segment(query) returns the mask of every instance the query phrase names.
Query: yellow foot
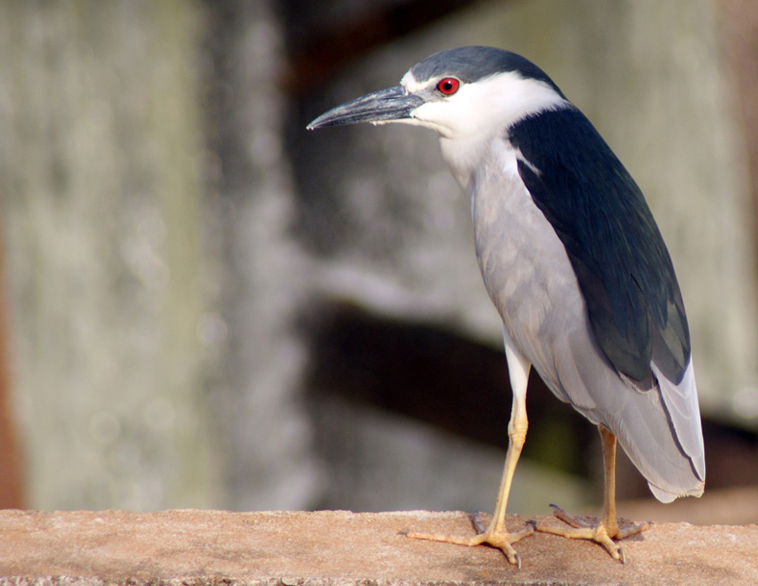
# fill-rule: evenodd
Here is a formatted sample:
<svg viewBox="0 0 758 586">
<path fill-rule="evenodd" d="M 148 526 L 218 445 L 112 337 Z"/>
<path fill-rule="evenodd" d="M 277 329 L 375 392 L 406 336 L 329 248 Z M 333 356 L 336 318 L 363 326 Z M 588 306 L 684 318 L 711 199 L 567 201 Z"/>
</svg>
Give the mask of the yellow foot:
<svg viewBox="0 0 758 586">
<path fill-rule="evenodd" d="M 431 534 L 412 532 L 406 534 L 408 538 L 427 540 L 454 544 L 472 547 L 480 545 L 488 545 L 501 550 L 507 558 L 509 562 L 521 568 L 521 558 L 511 545 L 533 533 L 535 527 L 530 524 L 516 532 L 509 532 L 504 529 L 495 530 L 492 525 L 485 530 L 478 511 L 472 517 L 472 523 L 477 532 L 476 536 L 469 538 L 462 538 L 440 534 Z"/>
<path fill-rule="evenodd" d="M 584 539 L 594 541 L 603 546 L 614 559 L 618 560 L 623 564 L 625 560 L 623 551 L 614 540 L 620 540 L 643 531 L 649 528 L 648 523 L 635 524 L 622 530 L 615 523 L 611 526 L 602 521 L 596 524 L 591 524 L 569 514 L 556 505 L 551 505 L 554 510 L 554 516 L 558 518 L 570 526 L 570 528 L 548 526 L 534 523 L 535 530 L 574 539 Z"/>
</svg>

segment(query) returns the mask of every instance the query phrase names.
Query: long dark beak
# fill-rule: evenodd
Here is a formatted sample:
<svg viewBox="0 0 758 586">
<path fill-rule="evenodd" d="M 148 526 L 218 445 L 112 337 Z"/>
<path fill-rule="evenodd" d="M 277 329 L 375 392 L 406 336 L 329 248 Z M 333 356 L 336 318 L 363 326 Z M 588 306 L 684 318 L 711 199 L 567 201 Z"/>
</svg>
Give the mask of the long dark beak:
<svg viewBox="0 0 758 586">
<path fill-rule="evenodd" d="M 353 124 L 361 122 L 383 122 L 410 118 L 413 111 L 424 102 L 423 98 L 410 93 L 402 86 L 397 86 L 363 96 L 336 107 L 323 114 L 311 122 L 307 127 L 310 130 L 322 127 L 340 125 Z"/>
</svg>

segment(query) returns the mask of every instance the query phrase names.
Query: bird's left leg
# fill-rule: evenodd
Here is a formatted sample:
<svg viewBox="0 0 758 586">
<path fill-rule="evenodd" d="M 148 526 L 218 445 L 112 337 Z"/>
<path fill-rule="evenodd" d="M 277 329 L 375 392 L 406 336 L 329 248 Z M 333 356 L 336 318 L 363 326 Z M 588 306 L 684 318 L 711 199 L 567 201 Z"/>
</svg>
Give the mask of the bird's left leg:
<svg viewBox="0 0 758 586">
<path fill-rule="evenodd" d="M 526 392 L 531 365 L 515 346 L 506 331 L 505 336 L 505 347 L 513 396 L 511 418 L 508 426 L 509 442 L 503 474 L 492 521 L 486 530 L 469 539 L 439 534 L 428 534 L 413 532 L 406 534 L 410 538 L 436 541 L 468 546 L 487 544 L 502 550 L 510 563 L 520 566 L 520 558 L 511 545 L 534 532 L 533 525 L 529 525 L 515 532 L 508 532 L 505 526 L 506 509 L 514 472 L 525 441 L 528 425 L 526 410 Z"/>
<path fill-rule="evenodd" d="M 604 462 L 604 498 L 603 515 L 601 521 L 595 525 L 589 524 L 580 519 L 570 515 L 558 506 L 552 505 L 555 516 L 568 524 L 570 528 L 546 526 L 538 524 L 534 525 L 537 531 L 555 534 L 570 538 L 585 539 L 594 541 L 604 546 L 612 557 L 624 563 L 624 556 L 623 551 L 614 540 L 620 540 L 649 528 L 646 523 L 635 525 L 621 530 L 618 525 L 616 514 L 615 497 L 615 479 L 616 439 L 615 435 L 602 425 L 598 425 L 602 443 Z"/>
</svg>

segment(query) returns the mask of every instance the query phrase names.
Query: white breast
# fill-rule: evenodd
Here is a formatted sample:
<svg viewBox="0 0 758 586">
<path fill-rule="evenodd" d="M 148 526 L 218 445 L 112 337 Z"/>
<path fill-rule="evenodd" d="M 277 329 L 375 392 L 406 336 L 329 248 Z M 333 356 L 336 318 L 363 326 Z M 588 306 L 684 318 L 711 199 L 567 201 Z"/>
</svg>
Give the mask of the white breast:
<svg viewBox="0 0 758 586">
<path fill-rule="evenodd" d="M 548 220 L 537 207 L 518 174 L 517 153 L 506 139 L 492 141 L 486 162 L 469 176 L 467 187 L 471 200 L 477 256 L 486 287 L 512 338 L 532 363 L 551 372 L 553 360 L 544 349 L 557 347 L 552 340 L 565 337 L 567 331 L 587 327 L 584 301 L 565 249 Z"/>
</svg>

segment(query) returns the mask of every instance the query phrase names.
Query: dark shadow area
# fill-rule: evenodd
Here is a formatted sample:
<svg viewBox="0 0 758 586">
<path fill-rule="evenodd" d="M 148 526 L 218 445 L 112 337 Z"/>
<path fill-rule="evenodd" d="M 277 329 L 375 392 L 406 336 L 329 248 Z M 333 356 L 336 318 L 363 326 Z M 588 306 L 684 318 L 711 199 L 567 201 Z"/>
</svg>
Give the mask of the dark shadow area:
<svg viewBox="0 0 758 586">
<path fill-rule="evenodd" d="M 333 77 L 341 68 L 379 46 L 402 37 L 434 22 L 461 8 L 476 3 L 471 0 L 387 0 L 361 3 L 337 2 L 293 0 L 278 5 L 287 33 L 287 49 L 290 56 L 289 73 L 283 82 L 289 93 L 298 96 L 310 93 L 314 86 L 320 86 Z"/>
<path fill-rule="evenodd" d="M 315 394 L 328 393 L 420 420 L 452 433 L 504 449 L 508 446 L 507 428 L 511 406 L 510 386 L 505 358 L 501 351 L 430 325 L 378 317 L 350 304 L 324 305 L 310 325 L 313 352 L 309 379 L 305 386 Z M 536 373 L 532 372 L 527 400 L 530 420 L 529 437 L 522 456 L 573 473 L 588 475 L 586 454 L 595 440 L 595 428 L 574 410 L 554 397 Z"/>
<path fill-rule="evenodd" d="M 312 360 L 306 387 L 315 399 L 326 394 L 417 419 L 458 435 L 504 449 L 508 445 L 507 426 L 510 415 L 510 388 L 505 357 L 501 351 L 438 327 L 376 316 L 350 303 L 324 304 L 307 322 L 311 342 Z M 530 427 L 522 457 L 560 470 L 601 481 L 599 446 L 594 426 L 569 406 L 556 399 L 533 370 L 527 398 Z M 708 488 L 758 484 L 758 435 L 711 421 L 704 421 L 708 482 Z M 618 463 L 619 499 L 649 498 L 647 484 L 628 459 L 620 453 Z"/>
</svg>

